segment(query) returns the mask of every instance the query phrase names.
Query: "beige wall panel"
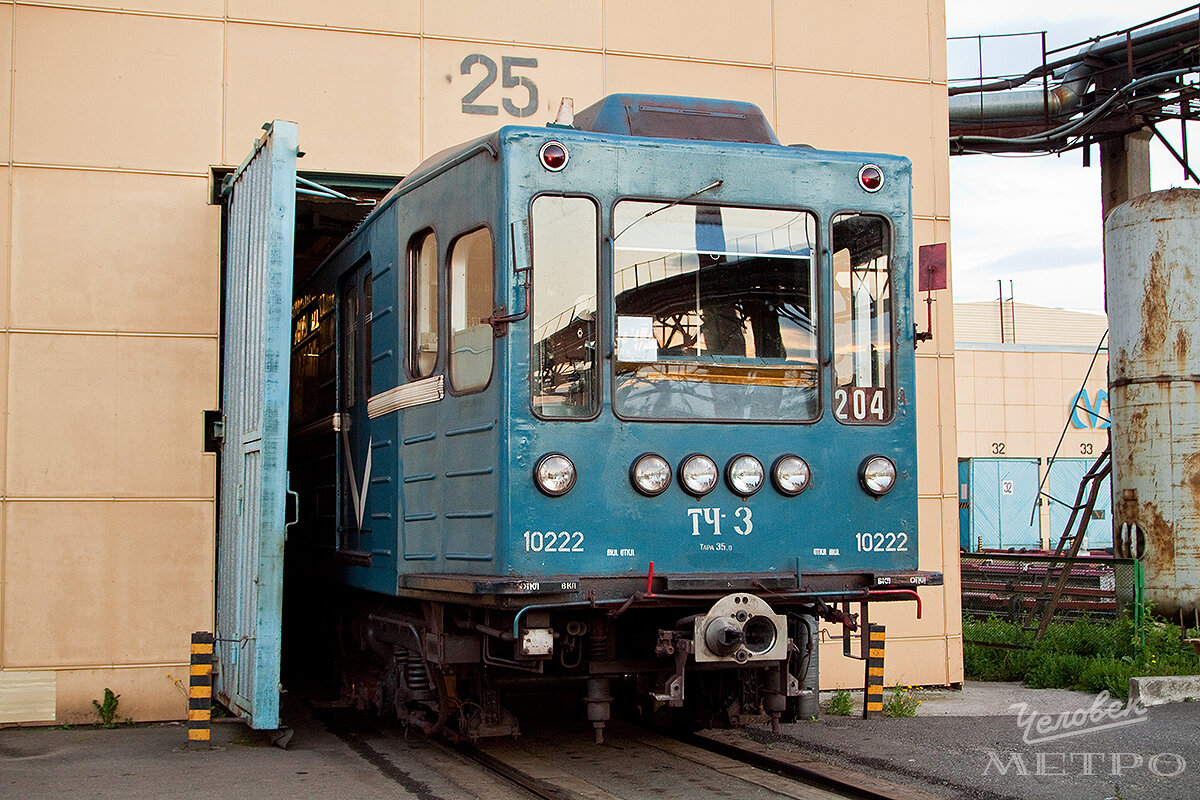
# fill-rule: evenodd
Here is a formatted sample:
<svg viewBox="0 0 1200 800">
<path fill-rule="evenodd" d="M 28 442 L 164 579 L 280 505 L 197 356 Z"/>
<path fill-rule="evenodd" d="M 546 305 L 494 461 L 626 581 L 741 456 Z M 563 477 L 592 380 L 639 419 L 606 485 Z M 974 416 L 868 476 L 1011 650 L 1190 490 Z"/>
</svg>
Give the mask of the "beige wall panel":
<svg viewBox="0 0 1200 800">
<path fill-rule="evenodd" d="M 204 178 L 104 172 L 18 168 L 14 172 L 12 326 L 39 329 L 189 333 L 216 335 L 219 327 L 220 207 L 207 205 L 208 181 Z"/>
<path fill-rule="evenodd" d="M 806 2 L 775 2 L 776 32 L 776 62 L 782 66 L 862 74 L 882 75 L 927 80 L 931 77 L 931 49 L 942 51 L 940 79 L 944 79 L 944 35 L 931 39 L 931 28 L 944 29 L 944 12 L 940 4 L 932 9 L 919 2 L 881 3 L 877 0 L 843 0 L 834 7 L 821 8 Z M 903 46 L 870 43 L 878 37 Z M 769 22 L 763 29 L 769 31 Z"/>
<path fill-rule="evenodd" d="M 934 162 L 947 160 L 946 150 L 940 150 L 934 155 L 930 144 L 934 133 L 930 118 L 913 114 L 913 109 L 928 108 L 935 93 L 945 94 L 945 86 L 780 71 L 777 78 L 779 103 L 777 134 L 784 143 L 804 142 L 820 149 L 879 152 L 906 156 L 913 162 L 913 210 L 916 215 L 933 216 L 936 210 L 934 191 L 936 176 Z M 905 124 L 890 125 L 881 124 L 881 120 L 900 120 Z"/>
<path fill-rule="evenodd" d="M 968 375 L 973 377 L 975 373 L 974 356 L 975 351 L 969 350 L 956 350 L 955 355 L 956 373 L 960 375 Z"/>
<path fill-rule="evenodd" d="M 663 0 L 605 0 L 605 43 L 608 50 L 681 56 L 692 58 L 767 64 L 771 63 L 772 0 L 741 0 L 734 10 L 726 0 L 693 0 L 685 5 Z M 730 99 L 746 99 L 717 92 L 700 95 Z"/>
<path fill-rule="evenodd" d="M 974 370 L 977 381 L 977 387 L 979 379 L 992 377 L 1003 378 L 1002 354 L 998 352 L 980 350 L 975 352 L 974 361 Z"/>
<path fill-rule="evenodd" d="M 12 52 L 12 34 L 15 6 L 0 5 L 0 69 L 4 70 L 0 74 L 0 161 L 10 161 L 11 86 Z"/>
<path fill-rule="evenodd" d="M 718 65 L 622 56 L 607 56 L 605 63 L 605 93 L 650 93 L 708 97 L 751 102 L 759 106 L 773 125 L 776 118 L 772 70 L 762 68 Z"/>
<path fill-rule="evenodd" d="M 1035 433 L 1035 428 L 1033 410 L 1033 406 L 1008 403 L 1005 407 L 1004 424 L 1007 435 L 1027 433 Z"/>
<path fill-rule="evenodd" d="M 118 339 L 117 370 L 120 377 L 120 406 L 117 413 L 118 455 L 111 477 L 117 497 L 165 497 L 210 498 L 215 496 L 215 455 L 203 453 L 203 411 L 217 408 L 218 347 L 216 340 L 137 337 Z"/>
<path fill-rule="evenodd" d="M 949 642 L 941 638 L 905 640 L 893 637 L 889 627 L 886 643 L 884 684 L 889 687 L 897 685 L 924 686 L 946 685 L 949 681 L 946 655 Z M 861 689 L 864 683 L 865 662 L 846 658 L 842 656 L 841 641 L 822 643 L 820 650 L 821 689 Z M 890 691 L 885 694 L 885 701 L 891 696 Z M 853 647 L 859 647 L 856 639 Z M 961 681 L 961 665 L 958 680 Z M 961 646 L 959 658 L 961 664 Z"/>
<path fill-rule="evenodd" d="M 1034 407 L 1034 424 L 1037 431 L 1044 434 L 1053 431 L 1061 431 L 1067 423 L 1067 415 L 1068 411 L 1065 404 L 1061 407 L 1057 406 L 1050 406 L 1040 404 Z"/>
<path fill-rule="evenodd" d="M 930 571 L 944 571 L 944 547 L 941 514 L 941 501 L 939 497 L 924 496 L 918 500 L 919 547 L 918 554 L 918 569 Z M 940 589 L 926 589 L 930 592 L 940 592 Z"/>
<path fill-rule="evenodd" d="M 543 126 L 554 119 L 563 96 L 573 97 L 577 112 L 598 100 L 603 92 L 603 57 L 597 54 L 577 53 L 522 46 L 483 45 L 475 43 L 427 40 L 424 44 L 424 144 L 426 157 L 451 146 L 489 133 L 505 125 Z M 512 70 L 513 76 L 526 77 L 537 87 L 538 106 L 528 117 L 516 117 L 505 108 L 504 100 L 519 111 L 530 103 L 529 90 L 522 86 L 507 89 L 502 86 L 502 59 L 506 56 L 537 60 L 537 67 L 519 67 Z M 496 114 L 463 113 L 463 97 L 476 89 L 487 74 L 484 63 L 474 63 L 468 75 L 462 75 L 462 63 L 471 55 L 484 56 L 496 65 L 496 80 L 474 99 L 471 105 L 495 107 Z"/>
<path fill-rule="evenodd" d="M 942 530 L 947 533 L 943 538 L 944 555 L 943 560 L 945 586 L 943 592 L 943 601 L 946 607 L 946 619 L 948 632 L 956 634 L 961 632 L 961 584 L 960 561 L 959 512 L 957 494 L 944 498 L 941 502 L 941 520 Z"/>
<path fill-rule="evenodd" d="M 221 17 L 224 13 L 224 0 L 135 0 L 131 2 L 124 0 L 96 0 L 92 2 L 56 2 L 55 5 L 88 9 L 111 9 L 115 11 L 128 12 L 148 11 L 158 14 L 189 16 Z"/>
<path fill-rule="evenodd" d="M 10 391 L 8 454 L 7 491 L 8 496 L 57 495 L 94 496 L 112 493 L 111 468 L 118 445 L 117 429 L 119 377 L 116 373 L 116 337 L 12 334 L 9 341 L 10 370 L 20 391 Z"/>
<path fill-rule="evenodd" d="M 956 395 L 954 379 L 955 367 L 953 359 L 943 357 L 938 359 L 938 379 L 939 431 L 941 442 L 942 493 L 954 496 L 957 490 L 957 474 L 956 405 Z"/>
<path fill-rule="evenodd" d="M 1005 368 L 1006 374 L 1026 380 L 1032 378 L 1034 371 L 1035 358 L 1038 354 L 1027 352 L 1006 352 L 1005 357 Z"/>
<path fill-rule="evenodd" d="M 419 162 L 419 134 L 420 44 L 414 38 L 244 24 L 228 25 L 228 88 L 226 96 L 225 163 L 238 164 L 250 151 L 263 123 L 279 118 L 299 123 L 300 149 L 308 154 L 300 161 L 301 169 L 404 174 Z"/>
<path fill-rule="evenodd" d="M 939 587 L 926 587 L 917 589 L 922 601 L 922 616 L 918 620 L 916 616 L 916 603 L 908 597 L 900 601 L 878 602 L 872 603 L 870 607 L 870 619 L 873 623 L 886 625 L 888 642 L 915 637 L 934 637 L 943 635 L 945 625 L 943 593 Z M 940 548 L 940 538 L 936 545 Z"/>
<path fill-rule="evenodd" d="M 984 400 L 988 400 L 994 403 L 1002 403 L 1006 401 L 1005 390 L 1007 385 L 1005 380 L 1001 377 L 983 375 L 985 376 L 977 376 L 975 381 L 977 397 Z"/>
<path fill-rule="evenodd" d="M 220 152 L 222 24 L 215 22 L 65 10 L 21 5 L 16 7 L 14 67 L 16 71 L 14 106 L 13 158 L 25 162 L 199 172 L 218 160 Z"/>
<path fill-rule="evenodd" d="M 1032 389 L 1032 381 L 1028 372 L 1017 372 L 1013 371 L 1004 381 L 1003 397 L 1006 404 L 1011 405 L 1034 405 L 1034 395 Z M 1010 369 L 1012 365 L 1007 363 L 1006 371 Z"/>
<path fill-rule="evenodd" d="M 603 46 L 603 0 L 508 0 L 500 6 L 490 0 L 457 0 L 457 2 L 424 3 L 423 33 L 427 36 L 479 39 L 530 44 L 542 44 L 600 50 Z"/>
<path fill-rule="evenodd" d="M 9 429 L 9 417 L 10 395 L 14 394 L 14 389 L 8 381 L 10 355 L 9 351 L 10 335 L 6 333 L 0 333 L 0 476 L 4 476 L 3 481 L 0 485 L 0 496 L 8 496 L 6 466 L 8 462 L 7 457 L 7 444 Z M 3 637 L 3 609 L 0 609 L 0 641 Z M 0 545 L 3 540 L 3 514 L 0 512 Z M 3 579 L 3 561 L 0 557 L 0 583 Z M 0 662 L 1 668 L 4 662 Z"/>
<path fill-rule="evenodd" d="M 928 189 L 934 197 L 929 210 L 944 220 L 951 216 L 948 116 L 948 97 L 945 86 L 939 84 L 931 87 L 932 102 L 930 151 L 934 177 L 933 185 Z M 941 241 L 949 241 L 949 222 L 943 221 L 938 224 L 945 227 L 946 231 Z M 944 58 L 944 47 L 942 53 Z"/>
<path fill-rule="evenodd" d="M 244 19 L 297 24 L 395 32 L 417 33 L 420 29 L 421 0 L 357 0 L 347 3 L 331 3 L 326 0 L 227 0 L 229 19 Z"/>
<path fill-rule="evenodd" d="M 8 288 L 10 280 L 10 243 L 11 229 L 10 182 L 12 171 L 6 166 L 0 166 L 0 329 L 8 328 L 9 321 L 9 309 Z M 0 8 L 0 17 L 5 12 Z"/>
<path fill-rule="evenodd" d="M 939 433 L 938 357 L 917 357 L 916 365 L 917 406 L 916 410 L 917 438 L 917 486 L 919 495 L 941 494 L 942 479 L 940 443 Z"/>
<path fill-rule="evenodd" d="M 1011 431 L 1005 431 L 1001 439 L 1006 444 L 1005 456 L 1019 458 L 1036 458 L 1044 455 L 1038 448 L 1035 434 L 1031 432 Z"/>
<path fill-rule="evenodd" d="M 106 668 L 57 671 L 57 678 L 57 722 L 67 724 L 84 724 L 96 722 L 96 713 L 91 700 L 103 701 L 105 687 L 120 695 L 116 716 L 121 721 L 128 717 L 138 722 L 185 719 L 187 715 L 186 688 L 188 684 L 188 668 L 186 662 L 178 666 L 160 666 L 129 668 Z M 183 634 L 185 645 L 183 652 L 186 658 L 186 641 L 191 631 Z M 174 684 L 174 679 L 181 679 L 184 691 Z M 180 742 L 185 741 L 186 735 L 180 727 Z"/>
<path fill-rule="evenodd" d="M 214 494 L 213 456 L 202 453 L 202 411 L 216 407 L 216 340 L 210 339 L 12 334 L 10 374 L 21 391 L 12 393 L 9 426 L 7 491 L 12 497 L 210 497 Z"/>
<path fill-rule="evenodd" d="M 6 667 L 82 666 L 188 662 L 190 632 L 212 629 L 213 509 L 212 502 L 9 502 L 5 546 L 6 582 L 4 589 L 5 628 L 3 662 Z"/>
</svg>

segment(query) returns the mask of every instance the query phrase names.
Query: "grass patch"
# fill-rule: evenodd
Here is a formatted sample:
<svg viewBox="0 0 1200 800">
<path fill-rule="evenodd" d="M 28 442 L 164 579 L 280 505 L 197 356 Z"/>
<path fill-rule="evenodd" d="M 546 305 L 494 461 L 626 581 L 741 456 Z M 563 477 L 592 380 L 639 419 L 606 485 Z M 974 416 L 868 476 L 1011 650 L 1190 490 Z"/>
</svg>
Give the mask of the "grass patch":
<svg viewBox="0 0 1200 800">
<path fill-rule="evenodd" d="M 827 713 L 836 716 L 850 716 L 853 712 L 853 700 L 849 691 L 842 689 L 838 689 L 827 703 Z"/>
<path fill-rule="evenodd" d="M 988 681 L 1019 681 L 1032 688 L 1064 688 L 1095 692 L 1105 690 L 1115 697 L 1127 697 L 1129 678 L 1137 676 L 1181 675 L 1195 674 L 1200 666 L 1191 645 L 1183 642 L 1180 627 L 1168 622 L 1147 620 L 1139 633 L 1131 619 L 1099 622 L 1088 620 L 1051 623 L 1042 639 L 1035 642 L 1033 631 L 1025 631 L 1018 625 L 992 617 L 987 619 L 963 618 L 964 640 L 1008 645 L 1012 648 L 989 647 L 970 643 L 964 645 L 964 668 L 968 679 Z"/>
<path fill-rule="evenodd" d="M 890 717 L 914 717 L 921 702 L 914 693 L 912 687 L 896 686 L 893 690 L 892 696 L 883 704 L 883 715 Z"/>
</svg>

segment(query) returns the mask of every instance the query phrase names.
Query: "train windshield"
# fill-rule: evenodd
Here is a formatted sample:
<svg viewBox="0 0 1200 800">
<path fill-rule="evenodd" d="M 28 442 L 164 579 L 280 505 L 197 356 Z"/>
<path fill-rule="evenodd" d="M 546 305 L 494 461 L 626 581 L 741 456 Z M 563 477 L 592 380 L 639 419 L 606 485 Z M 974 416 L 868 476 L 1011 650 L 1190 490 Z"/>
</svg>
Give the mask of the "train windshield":
<svg viewBox="0 0 1200 800">
<path fill-rule="evenodd" d="M 613 212 L 616 345 L 614 410 L 626 418 L 671 419 L 814 420 L 819 412 L 816 291 L 813 261 L 816 250 L 816 218 L 804 211 L 742 208 L 704 204 L 666 204 L 659 202 L 621 201 Z"/>
</svg>

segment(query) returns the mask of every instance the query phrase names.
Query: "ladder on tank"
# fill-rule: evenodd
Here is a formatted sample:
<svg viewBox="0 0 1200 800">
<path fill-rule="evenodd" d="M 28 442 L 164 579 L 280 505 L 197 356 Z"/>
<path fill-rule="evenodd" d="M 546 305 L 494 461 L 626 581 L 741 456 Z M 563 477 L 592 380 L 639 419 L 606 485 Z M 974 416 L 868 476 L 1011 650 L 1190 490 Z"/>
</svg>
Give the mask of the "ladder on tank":
<svg viewBox="0 0 1200 800">
<path fill-rule="evenodd" d="M 1072 566 L 1085 538 L 1101 487 L 1111 472 L 1111 437 L 1110 442 L 1082 478 L 1068 519 L 1060 538 L 1040 589 L 1035 597 L 1025 624 L 1026 629 L 1032 629 L 1032 623 L 1040 608 L 1042 608 L 1042 616 L 1037 628 L 1036 638 L 1040 639 L 1052 619 L 1060 599 L 1069 582 Z M 1055 569 L 1060 563 L 1061 567 L 1057 582 L 1051 592 L 1050 585 Z"/>
</svg>

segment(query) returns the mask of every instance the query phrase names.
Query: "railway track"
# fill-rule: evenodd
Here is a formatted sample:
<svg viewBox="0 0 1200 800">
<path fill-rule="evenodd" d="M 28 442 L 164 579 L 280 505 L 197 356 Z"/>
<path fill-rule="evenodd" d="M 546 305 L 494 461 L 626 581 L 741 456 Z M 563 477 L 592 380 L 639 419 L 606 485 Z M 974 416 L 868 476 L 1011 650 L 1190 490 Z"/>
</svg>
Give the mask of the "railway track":
<svg viewBox="0 0 1200 800">
<path fill-rule="evenodd" d="M 488 740 L 476 746 L 454 746 L 453 750 L 532 796 L 546 800 L 638 800 L 651 796 L 665 800 L 701 800 L 734 796 L 747 800 L 773 800 L 777 798 L 808 800 L 946 800 L 942 797 L 818 761 L 800 751 L 758 744 L 726 731 L 671 738 L 626 725 L 612 725 L 606 745 L 595 746 L 582 737 L 533 735 L 516 740 Z"/>
<path fill-rule="evenodd" d="M 716 731 L 700 734 L 684 735 L 679 741 L 702 750 L 727 757 L 771 773 L 792 778 L 802 783 L 830 791 L 836 796 L 861 800 L 945 800 L 943 796 L 915 789 L 831 764 L 808 755 L 799 749 L 769 748 L 765 745 L 745 739 L 729 731 Z"/>
</svg>

